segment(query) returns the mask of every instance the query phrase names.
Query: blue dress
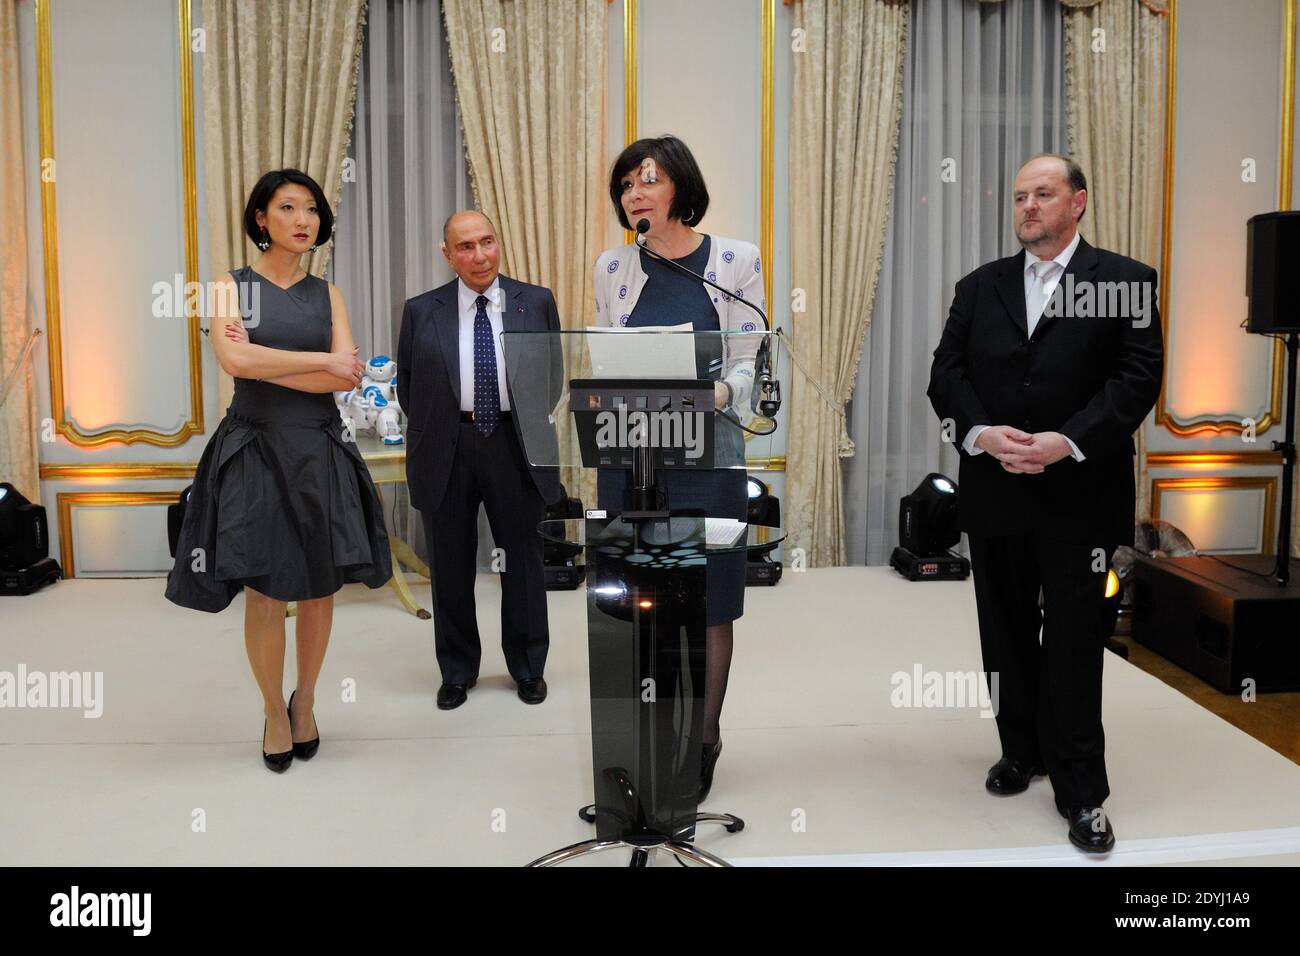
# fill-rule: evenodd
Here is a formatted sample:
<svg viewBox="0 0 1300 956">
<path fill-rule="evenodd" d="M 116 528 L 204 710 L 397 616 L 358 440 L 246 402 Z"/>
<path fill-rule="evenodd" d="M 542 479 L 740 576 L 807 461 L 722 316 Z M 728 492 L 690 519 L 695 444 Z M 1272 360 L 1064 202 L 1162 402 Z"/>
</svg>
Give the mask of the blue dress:
<svg viewBox="0 0 1300 956">
<path fill-rule="evenodd" d="M 696 471 L 657 469 L 656 480 L 672 508 L 700 509 L 709 516 L 747 519 L 747 474 L 741 465 L 744 459 L 743 432 L 715 414 L 715 469 Z M 695 332 L 721 332 L 720 322 L 711 297 L 702 284 L 640 251 L 641 265 L 647 279 L 625 326 L 630 328 L 691 324 Z M 739 553 L 710 556 L 707 561 L 707 625 L 730 623 L 743 615 L 746 555 Z M 601 469 L 598 473 L 598 507 L 621 511 L 624 490 L 630 482 L 630 470 Z M 721 338 L 712 337 L 697 347 L 697 376 L 717 380 L 719 375 L 708 368 L 721 359 Z M 712 239 L 706 235 L 698 249 L 676 262 L 699 274 L 706 273 Z"/>
</svg>

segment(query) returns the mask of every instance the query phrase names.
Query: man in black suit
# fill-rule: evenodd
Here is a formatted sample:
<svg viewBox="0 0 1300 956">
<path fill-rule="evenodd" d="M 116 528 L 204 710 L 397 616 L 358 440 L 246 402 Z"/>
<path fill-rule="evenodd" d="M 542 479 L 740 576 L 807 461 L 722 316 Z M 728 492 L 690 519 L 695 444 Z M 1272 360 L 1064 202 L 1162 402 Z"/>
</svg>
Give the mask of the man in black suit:
<svg viewBox="0 0 1300 956">
<path fill-rule="evenodd" d="M 474 600 L 478 507 L 483 503 L 496 545 L 504 550 L 505 565 L 502 580 L 502 648 L 521 700 L 532 705 L 544 701 L 547 689 L 543 674 L 549 643 L 542 543 L 536 527 L 560 492 L 553 430 L 547 430 L 546 417 L 560 394 L 559 350 L 541 336 L 536 348 L 520 349 L 520 339 L 511 339 L 503 352 L 501 332 L 559 332 L 561 323 L 551 290 L 499 275 L 499 248 L 493 225 L 482 213 L 467 211 L 451 215 L 444 228 L 442 250 L 458 279 L 406 301 L 399 334 L 397 392 L 408 419 L 407 476 L 412 505 L 421 511 L 425 526 L 433 588 L 436 653 L 443 680 L 436 699 L 440 709 L 460 707 L 477 680 L 481 655 Z M 528 429 L 527 456 L 521 436 Z M 506 360 L 514 366 L 507 378 Z"/>
<path fill-rule="evenodd" d="M 999 674 L 998 728 L 1003 756 L 990 770 L 985 787 L 998 796 L 1024 792 L 1035 774 L 1048 774 L 1072 844 L 1088 852 L 1107 852 L 1114 844 L 1114 831 L 1101 806 L 1108 795 L 1101 716 L 1104 586 L 1111 556 L 1118 544 L 1133 542 L 1135 499 L 1132 438 L 1159 395 L 1164 351 L 1156 302 L 1156 271 L 1140 262 L 1088 245 L 1076 231 L 1088 199 L 1084 174 L 1069 157 L 1044 155 L 1032 158 L 1018 173 L 1014 185 L 1014 224 L 1023 252 L 982 266 L 960 280 L 933 362 L 928 396 L 960 447 L 959 517 L 969 540 L 985 671 Z"/>
</svg>

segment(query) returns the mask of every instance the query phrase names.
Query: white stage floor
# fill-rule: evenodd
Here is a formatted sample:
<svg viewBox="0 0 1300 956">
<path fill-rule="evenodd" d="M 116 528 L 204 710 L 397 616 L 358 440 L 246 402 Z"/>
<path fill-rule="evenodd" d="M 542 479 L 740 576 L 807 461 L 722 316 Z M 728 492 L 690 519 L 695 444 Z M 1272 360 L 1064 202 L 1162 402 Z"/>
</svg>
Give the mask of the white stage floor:
<svg viewBox="0 0 1300 956">
<path fill-rule="evenodd" d="M 162 579 L 70 580 L 29 597 L 0 601 L 0 671 L 103 671 L 104 710 L 97 720 L 67 709 L 0 709 L 0 864 L 92 865 L 431 864 L 515 865 L 595 834 L 575 813 L 591 796 L 590 727 L 583 591 L 550 594 L 549 700 L 534 708 L 518 702 L 498 648 L 498 583 L 484 574 L 476 592 L 485 647 L 482 675 L 467 704 L 453 712 L 437 711 L 432 624 L 403 612 L 390 589 L 345 588 L 337 598 L 334 635 L 317 696 L 320 754 L 275 776 L 260 759 L 261 708 L 242 645 L 242 597 L 219 616 L 186 611 L 164 601 Z M 999 757 L 995 725 L 977 709 L 894 708 L 891 675 L 901 671 L 978 671 L 980 663 L 971 583 L 907 583 L 887 568 L 841 568 L 789 573 L 777 588 L 747 590 L 723 720 L 724 749 L 707 809 L 736 812 L 748 825 L 737 835 L 702 826 L 697 844 L 741 865 L 1300 863 L 1300 767 L 1113 655 L 1106 657 L 1104 710 L 1116 851 L 1089 858 L 1070 847 L 1045 777 L 1014 798 L 994 798 L 982 789 L 986 769 Z M 592 865 L 627 865 L 622 851 L 588 858 Z M 355 681 L 356 702 L 341 702 L 343 682 Z M 293 675 L 291 623 L 285 694 Z M 427 582 L 414 591 L 427 604 Z"/>
</svg>

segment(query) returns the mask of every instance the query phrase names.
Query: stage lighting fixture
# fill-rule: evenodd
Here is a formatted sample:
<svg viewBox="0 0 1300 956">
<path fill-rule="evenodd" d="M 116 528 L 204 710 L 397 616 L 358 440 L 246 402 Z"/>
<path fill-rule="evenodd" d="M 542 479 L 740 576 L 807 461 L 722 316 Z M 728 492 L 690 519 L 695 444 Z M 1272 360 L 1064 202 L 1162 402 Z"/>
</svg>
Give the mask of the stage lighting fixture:
<svg viewBox="0 0 1300 956">
<path fill-rule="evenodd" d="M 1107 571 L 1105 586 L 1102 625 L 1104 643 L 1107 649 L 1114 652 L 1124 659 L 1128 659 L 1128 646 L 1115 638 L 1123 597 L 1123 590 L 1119 576 L 1113 567 Z"/>
<path fill-rule="evenodd" d="M 11 483 L 0 483 L 0 594 L 25 595 L 61 577 L 61 569 L 56 561 L 48 557 L 48 527 L 45 509 L 28 501 Z"/>
<path fill-rule="evenodd" d="M 772 495 L 768 485 L 750 474 L 747 478 L 747 493 L 748 499 L 746 520 L 749 524 L 776 528 L 780 526 L 780 503 L 778 498 Z M 747 551 L 746 586 L 773 586 L 779 582 L 783 569 L 782 563 L 770 557 L 777 544 L 753 546 Z"/>
<path fill-rule="evenodd" d="M 914 491 L 900 500 L 899 525 L 900 542 L 891 555 L 890 564 L 901 574 L 911 580 L 944 579 L 965 579 L 970 573 L 969 561 L 950 550 L 960 539 L 957 514 L 958 490 L 955 482 L 940 473 L 930 473 Z"/>
<path fill-rule="evenodd" d="M 545 539 L 543 545 L 544 580 L 546 590 L 574 590 L 581 584 L 585 576 L 585 564 L 581 562 L 583 547 Z M 550 520 L 583 518 L 585 514 L 581 500 L 569 497 L 562 484 L 559 499 L 546 507 L 545 519 Z"/>
</svg>

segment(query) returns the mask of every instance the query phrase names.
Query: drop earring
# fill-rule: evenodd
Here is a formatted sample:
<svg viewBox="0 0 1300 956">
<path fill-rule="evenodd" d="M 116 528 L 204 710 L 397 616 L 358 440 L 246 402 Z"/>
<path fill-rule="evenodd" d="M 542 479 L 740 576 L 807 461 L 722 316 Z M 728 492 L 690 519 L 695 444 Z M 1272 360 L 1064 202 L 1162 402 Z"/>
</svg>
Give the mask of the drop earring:
<svg viewBox="0 0 1300 956">
<path fill-rule="evenodd" d="M 270 244 L 269 236 L 266 229 L 263 226 L 261 238 L 255 244 L 263 251 L 269 249 Z"/>
</svg>

